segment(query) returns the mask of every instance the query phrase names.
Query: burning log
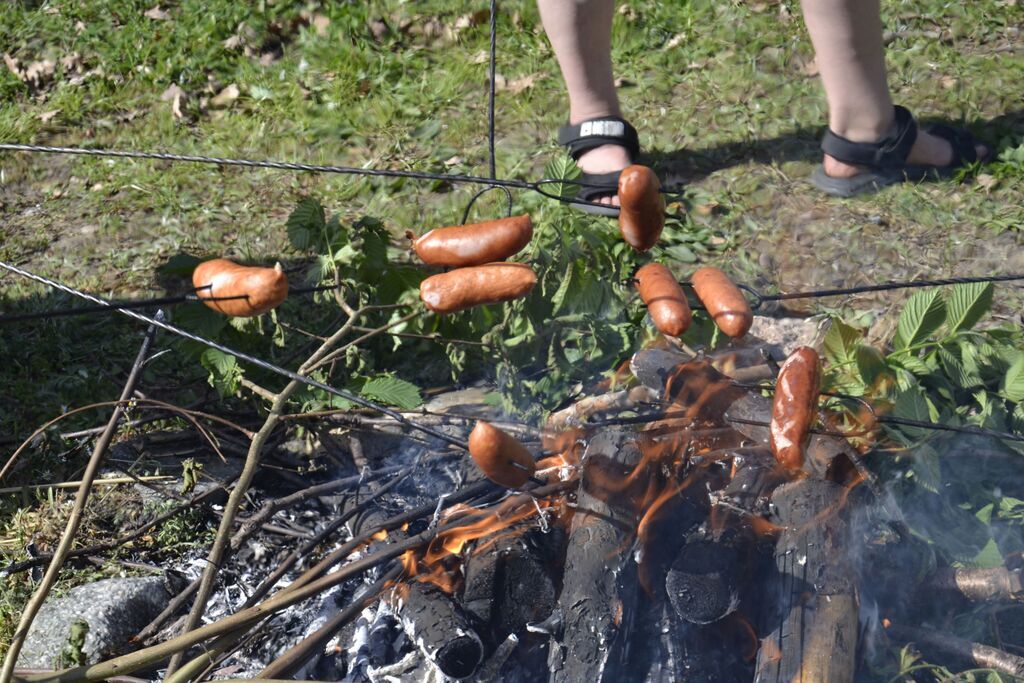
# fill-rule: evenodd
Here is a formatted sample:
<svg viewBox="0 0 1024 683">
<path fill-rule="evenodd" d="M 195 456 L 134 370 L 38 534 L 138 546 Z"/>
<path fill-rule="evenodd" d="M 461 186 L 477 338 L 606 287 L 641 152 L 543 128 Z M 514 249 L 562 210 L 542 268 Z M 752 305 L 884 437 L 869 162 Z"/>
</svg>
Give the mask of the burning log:
<svg viewBox="0 0 1024 683">
<path fill-rule="evenodd" d="M 556 528 L 547 534 L 531 531 L 523 535 L 501 538 L 485 551 L 472 554 L 465 564 L 465 581 L 461 599 L 463 608 L 486 626 L 494 643 L 521 631 L 530 623 L 541 622 L 549 617 L 556 603 L 557 591 L 551 569 L 554 563 L 544 546 L 558 546 L 559 555 L 564 544 L 563 533 Z"/>
<path fill-rule="evenodd" d="M 751 566 L 750 558 L 752 545 L 746 534 L 726 528 L 719 534 L 709 535 L 703 531 L 698 531 L 690 537 L 677 556 L 665 579 L 665 585 L 668 599 L 679 618 L 693 624 L 709 624 L 719 620 L 736 610 L 739 604 L 741 588 L 749 577 Z"/>
<path fill-rule="evenodd" d="M 408 592 L 404 596 L 404 605 L 401 611 L 403 624 L 409 636 L 426 657 L 445 675 L 457 679 L 464 679 L 474 674 L 483 659 L 483 646 L 467 615 L 460 609 L 448 595 L 433 585 L 418 581 L 408 583 Z"/>
<path fill-rule="evenodd" d="M 775 613 L 765 614 L 765 624 L 775 629 L 763 640 L 758 656 L 755 681 L 759 683 L 788 683 L 792 681 L 812 681 L 826 683 L 841 683 L 853 680 L 858 629 L 858 606 L 853 569 L 844 554 L 848 544 L 848 526 L 843 511 L 848 490 L 835 483 L 809 478 L 779 486 L 772 499 L 777 512 L 772 522 L 784 527 L 776 545 L 776 574 L 774 581 L 779 601 Z"/>
<path fill-rule="evenodd" d="M 892 624 L 885 630 L 892 638 L 904 642 L 912 642 L 919 646 L 927 655 L 942 660 L 950 660 L 958 666 L 986 668 L 1007 674 L 1015 679 L 1024 678 L 1024 658 L 1017 656 L 996 648 L 925 629 L 902 626 Z"/>
<path fill-rule="evenodd" d="M 629 540 L 637 522 L 637 507 L 631 491 L 615 490 L 641 461 L 640 449 L 633 437 L 624 432 L 606 431 L 595 436 L 586 449 L 579 490 L 566 553 L 563 584 L 556 611 L 564 625 L 562 642 L 552 642 L 548 660 L 551 683 L 618 681 L 629 677 L 625 665 L 628 653 L 629 638 L 623 636 L 630 630 L 637 594 L 635 566 L 629 551 Z"/>
</svg>

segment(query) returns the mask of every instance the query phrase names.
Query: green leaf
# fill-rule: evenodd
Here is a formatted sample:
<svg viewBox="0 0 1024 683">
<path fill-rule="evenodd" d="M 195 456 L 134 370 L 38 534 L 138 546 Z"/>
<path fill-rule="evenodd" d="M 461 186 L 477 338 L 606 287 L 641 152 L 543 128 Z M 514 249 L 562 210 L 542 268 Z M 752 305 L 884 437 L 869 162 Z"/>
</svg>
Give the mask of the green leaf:
<svg viewBox="0 0 1024 683">
<path fill-rule="evenodd" d="M 892 415 L 897 418 L 926 422 L 932 422 L 932 413 L 929 401 L 920 387 L 911 387 L 897 393 L 893 406 Z M 925 438 L 932 433 L 930 429 L 908 425 L 896 425 L 888 424 L 885 429 L 908 445 Z"/>
<path fill-rule="evenodd" d="M 1001 392 L 1004 397 L 1011 401 L 1016 402 L 1024 401 L 1024 352 L 1017 359 L 1008 369 L 1001 385 Z"/>
<path fill-rule="evenodd" d="M 360 390 L 361 395 L 371 399 L 406 409 L 414 409 L 422 404 L 419 388 L 408 382 L 392 376 L 380 376 L 367 381 Z"/>
<path fill-rule="evenodd" d="M 897 349 L 904 349 L 923 341 L 944 323 L 946 316 L 945 304 L 941 297 L 939 287 L 915 293 L 908 300 L 900 316 L 892 345 Z"/>
<path fill-rule="evenodd" d="M 837 318 L 833 318 L 823 343 L 825 354 L 830 363 L 835 364 L 845 363 L 854 360 L 855 353 L 861 337 L 860 331 Z"/>
<path fill-rule="evenodd" d="M 998 672 L 992 671 L 987 673 L 986 679 L 986 683 L 1004 683 L 1004 680 Z"/>
<path fill-rule="evenodd" d="M 879 377 L 887 372 L 888 368 L 884 357 L 879 350 L 870 345 L 860 344 L 855 348 L 856 364 L 861 378 L 866 386 L 870 387 L 875 385 Z"/>
<path fill-rule="evenodd" d="M 696 263 L 697 257 L 691 248 L 684 244 L 675 244 L 664 249 L 664 254 L 669 257 L 677 261 L 684 263 Z"/>
<path fill-rule="evenodd" d="M 994 290 L 993 282 L 987 283 L 963 283 L 955 285 L 949 292 L 946 304 L 947 308 L 946 325 L 951 334 L 963 330 L 971 329 L 990 308 L 993 300 Z"/>
<path fill-rule="evenodd" d="M 557 315 L 564 306 L 571 282 L 573 278 L 573 262 L 569 262 L 558 288 L 551 298 L 552 310 L 552 315 Z"/>
<path fill-rule="evenodd" d="M 939 349 L 938 356 L 947 375 L 958 388 L 968 389 L 981 385 L 983 381 L 976 365 L 969 366 L 962 362 L 954 350 L 944 347 Z"/>
<path fill-rule="evenodd" d="M 975 556 L 970 562 L 973 565 L 980 568 L 992 568 L 1004 566 L 1004 560 L 999 548 L 994 539 L 989 538 L 988 542 Z"/>
<path fill-rule="evenodd" d="M 208 380 L 222 398 L 233 396 L 238 390 L 243 373 L 241 368 L 238 364 L 235 356 L 211 348 L 204 351 L 200 359 L 202 365 L 210 373 Z"/>
<path fill-rule="evenodd" d="M 297 205 L 287 219 L 286 228 L 289 240 L 296 249 L 304 251 L 310 249 L 317 241 L 322 234 L 326 226 L 326 219 L 324 210 L 319 201 L 314 198 L 303 198 Z"/>
<path fill-rule="evenodd" d="M 933 493 L 938 493 L 942 485 L 942 480 L 939 453 L 927 445 L 923 445 L 914 450 L 911 471 L 920 486 Z"/>
<path fill-rule="evenodd" d="M 576 180 L 581 176 L 582 172 L 573 159 L 567 155 L 557 155 L 549 161 L 545 168 L 544 175 L 546 179 L 565 180 Z M 573 183 L 546 183 L 541 186 L 544 191 L 558 197 L 564 198 L 573 197 L 578 193 L 579 186 Z"/>
</svg>

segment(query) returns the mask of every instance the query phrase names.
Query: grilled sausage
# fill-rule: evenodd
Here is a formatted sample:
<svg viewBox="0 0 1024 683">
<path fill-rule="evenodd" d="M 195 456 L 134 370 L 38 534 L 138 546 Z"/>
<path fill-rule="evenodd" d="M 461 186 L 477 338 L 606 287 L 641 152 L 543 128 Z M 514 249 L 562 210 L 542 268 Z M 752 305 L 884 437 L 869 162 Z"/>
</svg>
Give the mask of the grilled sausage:
<svg viewBox="0 0 1024 683">
<path fill-rule="evenodd" d="M 193 284 L 200 299 L 245 296 L 243 298 L 215 301 L 204 301 L 205 305 L 223 314 L 240 317 L 249 317 L 262 314 L 278 306 L 286 299 L 288 292 L 288 280 L 279 263 L 273 268 L 243 266 L 226 259 L 214 259 L 199 264 L 193 272 Z"/>
<path fill-rule="evenodd" d="M 432 311 L 443 314 L 464 310 L 475 306 L 502 302 L 523 297 L 531 291 L 537 280 L 536 275 L 530 266 L 519 263 L 503 263 L 499 262 L 460 269 L 432 276 L 423 280 L 420 286 L 420 296 L 425 305 Z"/>
<path fill-rule="evenodd" d="M 413 247 L 420 259 L 428 265 L 457 268 L 501 261 L 521 251 L 529 242 L 533 234 L 533 226 L 529 214 L 472 224 L 446 227 L 431 230 L 413 241 Z"/>
<path fill-rule="evenodd" d="M 660 182 L 655 173 L 648 167 L 635 164 L 628 167 L 621 172 L 618 187 L 618 195 L 620 203 L 619 224 L 621 233 L 625 241 L 638 251 L 647 251 L 657 243 L 664 226 L 665 201 L 660 191 Z"/>
<path fill-rule="evenodd" d="M 741 290 L 721 270 L 711 267 L 702 267 L 693 274 L 691 281 L 696 294 L 717 326 L 730 337 L 739 338 L 748 333 L 753 321 L 753 314 Z"/>
<path fill-rule="evenodd" d="M 685 333 L 692 321 L 691 311 L 686 296 L 670 270 L 662 264 L 650 263 L 640 268 L 635 275 L 638 290 L 657 329 L 665 335 L 678 337 Z"/>
<path fill-rule="evenodd" d="M 518 488 L 524 485 L 535 472 L 536 466 L 533 456 L 519 441 L 503 431 L 484 421 L 478 421 L 469 436 L 468 443 L 470 454 L 481 471 L 493 482 L 507 488 Z"/>
<path fill-rule="evenodd" d="M 816 415 L 820 388 L 821 363 L 817 352 L 812 348 L 804 346 L 795 350 L 783 364 L 776 382 L 770 426 L 770 447 L 777 461 L 788 469 L 800 469 L 804 464 L 804 445 Z"/>
</svg>

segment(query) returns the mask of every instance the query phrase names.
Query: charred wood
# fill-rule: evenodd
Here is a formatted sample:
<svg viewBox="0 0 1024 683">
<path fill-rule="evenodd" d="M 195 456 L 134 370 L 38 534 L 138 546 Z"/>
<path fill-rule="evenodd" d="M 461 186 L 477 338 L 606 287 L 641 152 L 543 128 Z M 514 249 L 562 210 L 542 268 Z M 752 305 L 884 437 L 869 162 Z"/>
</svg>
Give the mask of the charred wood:
<svg viewBox="0 0 1024 683">
<path fill-rule="evenodd" d="M 464 609 L 475 617 L 483 626 L 491 642 L 499 642 L 509 635 L 522 632 L 528 623 L 540 622 L 548 618 L 555 606 L 557 595 L 555 578 L 552 574 L 555 563 L 554 556 L 560 556 L 564 549 L 564 532 L 557 527 L 544 534 L 534 529 L 522 535 L 500 539 L 484 552 L 471 555 L 465 565 L 465 580 L 461 601 Z"/>
<path fill-rule="evenodd" d="M 451 597 L 433 585 L 417 581 L 407 584 L 407 593 L 403 594 L 404 603 L 401 615 L 407 633 L 423 654 L 447 676 L 457 679 L 467 678 L 475 673 L 483 659 L 483 646 L 467 615 L 455 604 Z"/>
<path fill-rule="evenodd" d="M 668 599 L 679 618 L 693 624 L 709 624 L 719 620 L 736 610 L 739 605 L 741 589 L 749 577 L 751 569 L 752 539 L 741 531 L 728 528 L 719 533 L 712 535 L 702 531 L 692 534 L 677 556 L 666 576 L 665 587 Z"/>
<path fill-rule="evenodd" d="M 815 479 L 805 479 L 780 486 L 772 497 L 776 513 L 772 521 L 783 528 L 776 545 L 775 559 L 776 573 L 769 583 L 772 587 L 765 595 L 776 595 L 776 608 L 765 615 L 765 627 L 771 631 L 763 641 L 758 655 L 755 681 L 766 683 L 801 681 L 820 683 L 844 683 L 853 680 L 858 629 L 858 606 L 853 569 L 846 557 L 849 532 L 844 513 L 847 489 L 834 483 Z"/>
<path fill-rule="evenodd" d="M 626 677 L 625 665 L 630 641 L 628 633 L 634 615 L 637 596 L 636 566 L 629 551 L 629 539 L 637 523 L 637 502 L 632 491 L 616 490 L 616 485 L 624 480 L 641 460 L 640 449 L 633 437 L 623 432 L 606 431 L 595 436 L 586 449 L 577 499 L 577 508 L 573 516 L 564 566 L 563 584 L 556 611 L 563 619 L 564 631 L 560 642 L 552 642 L 548 660 L 551 683 L 619 681 Z"/>
</svg>

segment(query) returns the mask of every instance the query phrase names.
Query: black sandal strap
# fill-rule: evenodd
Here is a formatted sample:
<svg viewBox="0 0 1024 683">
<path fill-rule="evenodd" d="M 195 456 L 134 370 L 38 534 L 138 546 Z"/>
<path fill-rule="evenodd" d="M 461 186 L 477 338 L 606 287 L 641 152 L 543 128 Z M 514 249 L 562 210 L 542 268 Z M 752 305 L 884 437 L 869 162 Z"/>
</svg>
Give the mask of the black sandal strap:
<svg viewBox="0 0 1024 683">
<path fill-rule="evenodd" d="M 577 197 L 586 200 L 590 200 L 594 197 L 607 196 L 616 194 L 621 173 L 621 171 L 615 171 L 611 172 L 599 174 L 582 173 L 576 182 L 578 182 L 580 187 Z"/>
<path fill-rule="evenodd" d="M 608 116 L 588 120 L 577 124 L 572 124 L 561 127 L 558 132 L 558 143 L 567 147 L 571 156 L 576 159 L 586 151 L 602 145 L 610 144 L 622 146 L 628 151 L 631 159 L 635 159 L 639 154 L 639 142 L 637 130 L 623 118 L 615 116 Z"/>
<path fill-rule="evenodd" d="M 948 167 L 953 168 L 978 161 L 976 146 L 976 140 L 970 132 L 961 128 L 957 128 L 941 124 L 936 124 L 928 127 L 927 132 L 943 139 L 950 143 L 953 151 L 953 158 Z"/>
<path fill-rule="evenodd" d="M 896 131 L 880 141 L 871 143 L 855 142 L 838 135 L 829 129 L 822 139 L 821 148 L 823 152 L 847 164 L 868 166 L 874 168 L 898 168 L 904 165 L 917 136 L 917 125 L 912 115 L 905 107 L 894 106 Z"/>
</svg>

